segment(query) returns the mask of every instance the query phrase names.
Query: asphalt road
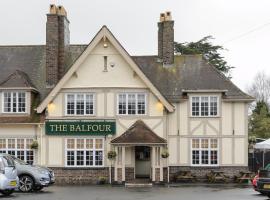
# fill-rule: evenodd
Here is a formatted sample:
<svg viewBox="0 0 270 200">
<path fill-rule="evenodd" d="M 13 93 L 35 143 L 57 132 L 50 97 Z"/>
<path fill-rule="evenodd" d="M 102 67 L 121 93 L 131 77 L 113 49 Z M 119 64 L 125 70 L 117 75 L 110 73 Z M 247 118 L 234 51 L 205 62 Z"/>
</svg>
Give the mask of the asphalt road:
<svg viewBox="0 0 270 200">
<path fill-rule="evenodd" d="M 187 186 L 167 187 L 139 188 L 132 188 L 105 186 L 53 186 L 45 189 L 41 192 L 35 193 L 15 193 L 8 197 L 1 197 L 4 199 L 33 200 L 136 200 L 204 200 L 267 200 L 268 198 L 257 193 L 250 187 L 246 187 L 242 188 L 237 187 L 228 185 L 224 186 L 204 186 L 191 185 Z"/>
</svg>

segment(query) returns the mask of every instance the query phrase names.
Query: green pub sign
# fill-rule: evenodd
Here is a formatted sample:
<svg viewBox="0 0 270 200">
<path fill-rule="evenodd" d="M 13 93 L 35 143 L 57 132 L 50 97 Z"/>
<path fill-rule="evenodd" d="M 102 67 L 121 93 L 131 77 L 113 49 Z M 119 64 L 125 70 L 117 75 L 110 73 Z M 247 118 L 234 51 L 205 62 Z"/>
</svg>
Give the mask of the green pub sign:
<svg viewBox="0 0 270 200">
<path fill-rule="evenodd" d="M 114 121 L 46 121 L 45 124 L 45 130 L 47 135 L 98 135 L 114 135 L 116 131 L 116 125 Z"/>
</svg>

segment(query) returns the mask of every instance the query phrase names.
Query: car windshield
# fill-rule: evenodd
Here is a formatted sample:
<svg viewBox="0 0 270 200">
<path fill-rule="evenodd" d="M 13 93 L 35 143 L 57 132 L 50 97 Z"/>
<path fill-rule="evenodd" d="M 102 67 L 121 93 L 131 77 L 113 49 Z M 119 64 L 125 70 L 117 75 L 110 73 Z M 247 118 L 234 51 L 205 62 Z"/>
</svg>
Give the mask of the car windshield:
<svg viewBox="0 0 270 200">
<path fill-rule="evenodd" d="M 14 159 L 15 163 L 17 163 L 21 165 L 27 165 L 29 164 L 24 161 L 18 158 L 14 157 L 11 157 Z"/>
<path fill-rule="evenodd" d="M 8 156 L 3 156 L 3 159 L 5 166 L 9 167 L 13 167 L 15 165 L 13 160 L 12 157 Z"/>
</svg>

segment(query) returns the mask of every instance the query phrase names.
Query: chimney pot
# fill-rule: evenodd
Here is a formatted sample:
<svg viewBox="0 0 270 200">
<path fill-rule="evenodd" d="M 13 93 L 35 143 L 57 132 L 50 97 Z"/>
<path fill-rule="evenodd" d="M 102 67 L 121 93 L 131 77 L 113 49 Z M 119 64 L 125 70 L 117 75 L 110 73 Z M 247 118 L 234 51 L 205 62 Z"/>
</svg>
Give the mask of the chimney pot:
<svg viewBox="0 0 270 200">
<path fill-rule="evenodd" d="M 57 10 L 57 14 L 61 16 L 66 16 L 67 18 L 67 13 L 64 7 L 62 6 L 58 6 Z"/>
<path fill-rule="evenodd" d="M 50 6 L 50 10 L 49 13 L 52 14 L 57 14 L 57 8 L 55 4 L 51 4 Z"/>
<path fill-rule="evenodd" d="M 166 21 L 165 20 L 165 14 L 164 13 L 160 13 L 160 22 Z"/>
<path fill-rule="evenodd" d="M 170 11 L 166 11 L 165 14 L 165 21 L 171 21 L 172 19 L 171 12 Z"/>
</svg>

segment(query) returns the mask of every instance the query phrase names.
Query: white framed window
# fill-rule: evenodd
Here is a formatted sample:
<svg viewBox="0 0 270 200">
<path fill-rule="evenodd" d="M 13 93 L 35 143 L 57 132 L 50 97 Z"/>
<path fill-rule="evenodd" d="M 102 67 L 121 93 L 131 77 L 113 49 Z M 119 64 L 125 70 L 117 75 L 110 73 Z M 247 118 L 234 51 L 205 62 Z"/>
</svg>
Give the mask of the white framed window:
<svg viewBox="0 0 270 200">
<path fill-rule="evenodd" d="M 66 98 L 65 113 L 67 115 L 94 115 L 95 110 L 94 107 L 95 107 L 94 94 L 92 93 L 79 93 L 77 94 L 66 94 Z"/>
<path fill-rule="evenodd" d="M 146 94 L 144 93 L 121 93 L 117 95 L 117 114 L 120 115 L 145 115 L 146 113 Z"/>
<path fill-rule="evenodd" d="M 26 113 L 26 92 L 13 92 L 7 91 L 9 92 L 3 92 L 2 105 L 2 112 L 5 113 Z"/>
<path fill-rule="evenodd" d="M 191 165 L 196 166 L 218 166 L 218 160 L 219 156 L 218 149 L 218 139 L 216 138 L 196 138 L 191 140 Z"/>
<path fill-rule="evenodd" d="M 29 138 L 0 138 L 0 153 L 6 153 L 14 156 L 28 163 L 29 164 L 33 164 L 34 162 L 34 152 L 30 147 L 33 141 L 33 139 Z"/>
<path fill-rule="evenodd" d="M 219 102 L 219 97 L 217 96 L 191 96 L 191 104 L 190 102 L 191 110 L 191 116 L 194 117 L 217 117 L 219 114 L 219 105 L 218 100 Z"/>
<path fill-rule="evenodd" d="M 103 167 L 104 165 L 104 139 L 102 138 L 67 138 L 65 141 L 65 165 L 68 167 Z"/>
</svg>

